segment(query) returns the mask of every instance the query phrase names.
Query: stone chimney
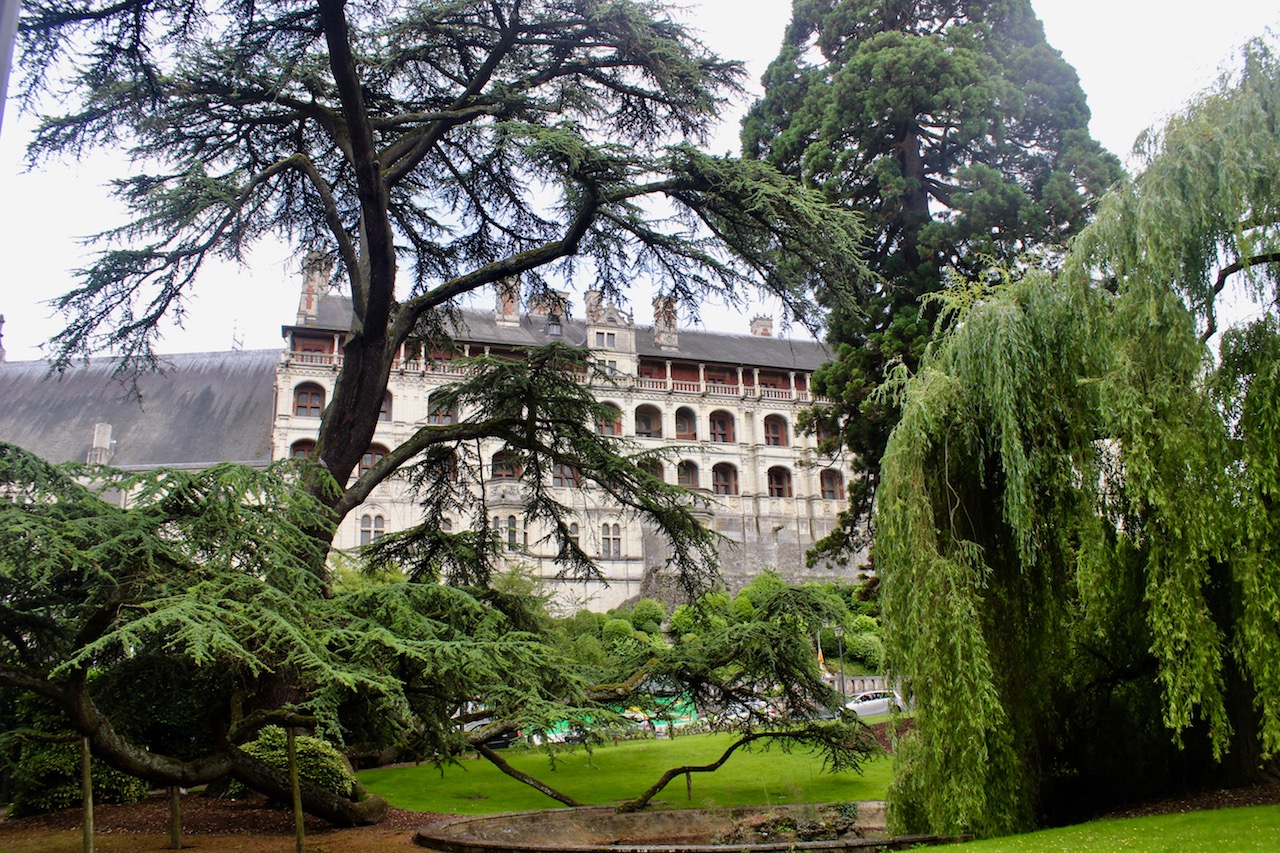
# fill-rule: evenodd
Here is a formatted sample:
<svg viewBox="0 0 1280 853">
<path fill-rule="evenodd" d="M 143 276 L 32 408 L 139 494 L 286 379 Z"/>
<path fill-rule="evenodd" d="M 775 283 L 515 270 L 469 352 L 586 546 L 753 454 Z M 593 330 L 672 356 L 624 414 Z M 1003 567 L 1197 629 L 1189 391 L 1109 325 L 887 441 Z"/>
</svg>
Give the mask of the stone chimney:
<svg viewBox="0 0 1280 853">
<path fill-rule="evenodd" d="M 566 293 L 556 290 L 549 290 L 543 293 L 530 296 L 529 312 L 531 316 L 537 316 L 544 317 L 550 315 L 554 315 L 563 319 L 568 316 L 568 301 Z"/>
<path fill-rule="evenodd" d="M 587 323 L 597 323 L 601 321 L 604 312 L 603 293 L 597 290 L 587 290 L 584 295 L 586 317 Z"/>
<path fill-rule="evenodd" d="M 314 325 L 318 315 L 318 304 L 322 293 L 327 289 L 329 277 L 332 270 L 332 263 L 327 255 L 317 250 L 307 253 L 303 261 L 303 282 L 296 322 L 298 326 Z"/>
<path fill-rule="evenodd" d="M 773 331 L 773 320 L 771 316 L 765 315 L 759 315 L 752 318 L 750 322 L 750 334 L 754 336 L 768 337 L 772 337 Z"/>
<path fill-rule="evenodd" d="M 106 465 L 113 454 L 112 427 L 110 423 L 95 423 L 93 430 L 92 442 L 85 461 L 89 464 Z"/>
<path fill-rule="evenodd" d="M 496 284 L 495 320 L 499 326 L 515 326 L 519 324 L 519 280 L 515 277 L 510 277 L 499 280 Z"/>
<path fill-rule="evenodd" d="M 670 296 L 659 296 L 653 300 L 655 345 L 661 350 L 668 351 L 678 351 L 677 308 L 675 299 Z"/>
</svg>

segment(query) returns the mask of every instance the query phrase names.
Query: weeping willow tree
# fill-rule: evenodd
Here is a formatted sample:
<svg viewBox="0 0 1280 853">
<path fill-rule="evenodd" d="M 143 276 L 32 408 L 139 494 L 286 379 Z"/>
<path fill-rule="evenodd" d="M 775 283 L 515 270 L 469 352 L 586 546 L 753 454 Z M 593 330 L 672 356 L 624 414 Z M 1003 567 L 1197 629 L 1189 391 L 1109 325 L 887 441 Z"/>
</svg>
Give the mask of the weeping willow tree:
<svg viewBox="0 0 1280 853">
<path fill-rule="evenodd" d="M 1280 749 L 1280 451 L 1280 328 L 1275 311 L 1280 253 L 1280 134 L 1280 66 L 1267 44 L 1246 47 L 1240 68 L 1139 144 L 1143 169 L 1103 199 L 1096 221 L 1077 238 L 1060 270 L 1001 270 L 979 281 L 958 282 L 940 299 L 944 331 L 914 376 L 903 371 L 880 392 L 895 395 L 904 413 L 887 446 L 877 523 L 887 654 L 917 705 L 916 729 L 899 750 L 890 811 L 898 828 L 1001 834 L 1076 815 L 1119 799 L 1180 786 L 1243 781 L 1270 767 Z M 1223 291 L 1231 284 L 1266 305 L 1258 318 L 1226 330 L 1216 359 L 1210 348 Z"/>
</svg>

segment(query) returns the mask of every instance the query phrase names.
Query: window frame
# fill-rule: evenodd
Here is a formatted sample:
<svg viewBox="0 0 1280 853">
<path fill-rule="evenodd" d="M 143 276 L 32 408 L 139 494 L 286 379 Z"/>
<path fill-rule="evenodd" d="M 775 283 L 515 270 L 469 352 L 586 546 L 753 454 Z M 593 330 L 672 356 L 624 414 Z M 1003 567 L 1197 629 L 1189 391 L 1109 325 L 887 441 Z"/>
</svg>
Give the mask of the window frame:
<svg viewBox="0 0 1280 853">
<path fill-rule="evenodd" d="M 318 418 L 322 417 L 327 395 L 324 387 L 312 382 L 304 382 L 294 388 L 293 397 L 293 415 L 297 417 Z M 304 393 L 313 399 L 303 400 Z"/>
<path fill-rule="evenodd" d="M 712 467 L 712 490 L 714 494 L 725 496 L 736 496 L 740 493 L 738 473 L 736 466 L 727 462 L 721 462 Z"/>
<path fill-rule="evenodd" d="M 708 416 L 709 430 L 709 441 L 713 443 L 723 443 L 728 444 L 735 443 L 735 420 L 732 414 L 723 410 L 715 410 Z"/>
<path fill-rule="evenodd" d="M 843 483 L 844 478 L 840 472 L 831 468 L 822 470 L 819 477 L 821 495 L 824 500 L 839 500 L 842 496 L 844 490 Z"/>
<path fill-rule="evenodd" d="M 789 446 L 788 424 L 785 418 L 776 414 L 770 414 L 763 419 L 766 446 L 783 447 Z"/>
</svg>

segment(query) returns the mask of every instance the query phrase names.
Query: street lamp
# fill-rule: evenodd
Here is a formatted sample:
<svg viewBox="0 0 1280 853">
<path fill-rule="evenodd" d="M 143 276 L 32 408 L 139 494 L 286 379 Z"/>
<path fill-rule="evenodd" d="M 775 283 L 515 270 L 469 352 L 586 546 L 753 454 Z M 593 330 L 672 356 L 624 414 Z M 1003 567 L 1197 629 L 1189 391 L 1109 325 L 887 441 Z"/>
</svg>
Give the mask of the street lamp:
<svg viewBox="0 0 1280 853">
<path fill-rule="evenodd" d="M 840 662 L 839 683 L 839 688 L 842 698 L 846 696 L 843 651 L 843 642 L 844 628 L 843 623 L 837 623 L 834 629 L 838 644 L 838 654 Z"/>
</svg>

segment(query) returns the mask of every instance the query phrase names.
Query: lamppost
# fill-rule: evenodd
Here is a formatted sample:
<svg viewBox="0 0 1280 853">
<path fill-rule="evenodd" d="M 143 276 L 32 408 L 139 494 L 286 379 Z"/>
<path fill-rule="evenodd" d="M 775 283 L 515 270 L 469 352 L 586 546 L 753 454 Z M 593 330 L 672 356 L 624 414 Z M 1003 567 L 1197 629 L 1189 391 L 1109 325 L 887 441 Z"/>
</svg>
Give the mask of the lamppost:
<svg viewBox="0 0 1280 853">
<path fill-rule="evenodd" d="M 840 663 L 839 682 L 839 688 L 842 698 L 846 696 L 843 651 L 843 641 L 844 627 L 843 623 L 837 623 L 834 629 L 838 644 L 838 654 Z"/>
</svg>

